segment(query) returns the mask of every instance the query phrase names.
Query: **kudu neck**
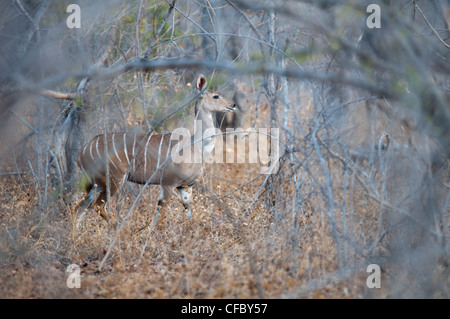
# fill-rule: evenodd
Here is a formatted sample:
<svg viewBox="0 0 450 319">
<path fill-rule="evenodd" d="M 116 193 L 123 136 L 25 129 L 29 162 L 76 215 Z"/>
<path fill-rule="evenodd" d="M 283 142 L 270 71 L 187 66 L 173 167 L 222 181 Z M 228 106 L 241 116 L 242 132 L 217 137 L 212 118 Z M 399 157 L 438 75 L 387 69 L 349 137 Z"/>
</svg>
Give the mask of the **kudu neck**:
<svg viewBox="0 0 450 319">
<path fill-rule="evenodd" d="M 205 100 L 201 99 L 196 100 L 195 109 L 194 134 L 194 141 L 196 141 L 195 146 L 203 148 L 213 148 L 214 137 L 210 136 L 214 134 L 214 125 L 213 116 L 212 112 L 206 110 L 204 106 Z"/>
</svg>

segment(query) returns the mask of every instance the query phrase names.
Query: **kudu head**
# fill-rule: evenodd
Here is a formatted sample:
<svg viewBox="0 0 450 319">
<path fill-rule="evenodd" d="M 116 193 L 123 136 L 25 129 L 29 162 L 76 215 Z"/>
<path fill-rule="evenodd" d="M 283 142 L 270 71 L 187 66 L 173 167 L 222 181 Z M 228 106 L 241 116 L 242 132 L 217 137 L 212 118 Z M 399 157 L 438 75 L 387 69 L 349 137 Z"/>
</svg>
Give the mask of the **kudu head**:
<svg viewBox="0 0 450 319">
<path fill-rule="evenodd" d="M 214 112 L 234 112 L 236 107 L 234 102 L 224 97 L 218 93 L 207 90 L 207 83 L 206 78 L 201 73 L 198 77 L 196 84 L 196 89 L 200 96 L 196 104 L 196 115 L 199 111 Z"/>
</svg>

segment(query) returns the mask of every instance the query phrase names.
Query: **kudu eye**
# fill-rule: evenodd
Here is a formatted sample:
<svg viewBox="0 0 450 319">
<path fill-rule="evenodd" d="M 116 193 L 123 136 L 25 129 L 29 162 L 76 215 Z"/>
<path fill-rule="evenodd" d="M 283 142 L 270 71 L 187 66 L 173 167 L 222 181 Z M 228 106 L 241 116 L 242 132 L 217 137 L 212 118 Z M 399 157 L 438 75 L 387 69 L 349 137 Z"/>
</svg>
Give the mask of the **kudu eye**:
<svg viewBox="0 0 450 319">
<path fill-rule="evenodd" d="M 221 97 L 218 95 L 214 95 L 213 97 L 214 99 L 218 99 Z"/>
</svg>

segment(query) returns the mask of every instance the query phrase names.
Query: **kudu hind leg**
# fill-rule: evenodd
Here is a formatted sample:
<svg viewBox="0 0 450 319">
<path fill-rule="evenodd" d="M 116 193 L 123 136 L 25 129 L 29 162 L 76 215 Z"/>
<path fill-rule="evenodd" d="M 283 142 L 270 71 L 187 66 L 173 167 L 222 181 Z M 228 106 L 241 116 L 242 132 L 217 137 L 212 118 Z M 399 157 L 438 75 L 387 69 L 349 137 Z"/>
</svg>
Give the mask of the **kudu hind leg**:
<svg viewBox="0 0 450 319">
<path fill-rule="evenodd" d="M 95 200 L 95 197 L 92 191 L 91 192 L 92 188 L 90 187 L 85 193 L 85 194 L 78 204 L 75 206 L 74 211 L 75 213 L 79 213 L 77 212 L 82 209 L 83 210 L 91 207 Z"/>
<path fill-rule="evenodd" d="M 82 200 L 76 205 L 74 212 L 77 213 L 81 209 L 93 208 L 104 220 L 108 222 L 108 217 L 105 208 L 107 196 L 106 195 L 106 187 L 101 183 L 96 182 L 89 185 L 86 189 L 86 194 Z M 79 222 L 83 218 L 85 213 L 84 213 L 78 218 Z"/>
<path fill-rule="evenodd" d="M 91 184 L 86 187 L 85 194 L 78 204 L 75 207 L 73 211 L 75 217 L 77 221 L 76 223 L 79 227 L 79 225 L 84 218 L 86 213 L 86 209 L 90 208 L 94 205 L 97 195 L 98 197 L 99 191 L 95 184 Z M 78 217 L 79 210 L 83 210 L 83 212 Z"/>
<path fill-rule="evenodd" d="M 105 184 L 106 183 L 99 183 L 97 187 L 99 189 L 98 196 L 94 203 L 93 204 L 94 210 L 108 223 L 109 223 L 109 219 L 108 215 L 106 211 L 107 195 L 107 188 Z M 113 195 L 117 189 L 115 183 L 111 183 L 110 192 L 110 196 L 114 196 Z"/>
<path fill-rule="evenodd" d="M 92 207 L 96 213 L 97 213 L 109 224 L 110 219 L 106 211 L 107 195 L 107 191 L 106 182 L 102 180 L 97 180 L 89 187 L 90 189 L 88 195 L 84 198 L 89 198 L 90 202 L 88 208 Z M 110 196 L 112 197 L 116 192 L 118 188 L 118 184 L 112 179 L 110 185 Z"/>
</svg>

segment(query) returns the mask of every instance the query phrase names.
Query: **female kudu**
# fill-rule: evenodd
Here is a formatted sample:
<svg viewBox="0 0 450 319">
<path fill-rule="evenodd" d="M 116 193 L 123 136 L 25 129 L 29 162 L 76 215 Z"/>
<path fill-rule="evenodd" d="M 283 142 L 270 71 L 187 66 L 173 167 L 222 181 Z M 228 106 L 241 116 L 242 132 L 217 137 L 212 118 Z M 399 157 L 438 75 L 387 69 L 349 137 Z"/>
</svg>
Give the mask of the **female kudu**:
<svg viewBox="0 0 450 319">
<path fill-rule="evenodd" d="M 80 150 L 77 160 L 77 164 L 87 177 L 88 181 L 85 186 L 85 197 L 76 205 L 75 212 L 82 208 L 93 207 L 108 222 L 108 216 L 105 209 L 107 197 L 107 171 L 109 171 L 109 179 L 110 195 L 114 195 L 124 181 L 129 181 L 141 184 L 147 184 L 160 185 L 161 192 L 158 202 L 158 207 L 163 205 L 171 193 L 180 196 L 189 217 L 191 218 L 192 187 L 195 182 L 202 174 L 203 164 L 197 161 L 175 161 L 172 155 L 180 153 L 173 140 L 173 133 L 161 134 L 138 134 L 121 132 L 103 134 L 96 136 Z M 196 89 L 199 95 L 195 102 L 195 117 L 193 142 L 189 141 L 189 152 L 195 156 L 199 154 L 204 157 L 209 155 L 214 148 L 214 131 L 213 112 L 232 112 L 235 108 L 234 103 L 218 94 L 213 92 L 206 91 L 207 80 L 201 74 L 196 81 Z M 178 189 L 178 195 L 174 190 Z"/>
</svg>

